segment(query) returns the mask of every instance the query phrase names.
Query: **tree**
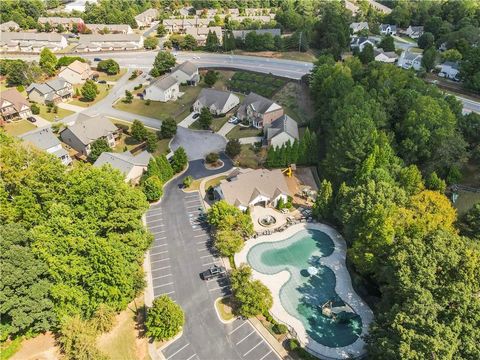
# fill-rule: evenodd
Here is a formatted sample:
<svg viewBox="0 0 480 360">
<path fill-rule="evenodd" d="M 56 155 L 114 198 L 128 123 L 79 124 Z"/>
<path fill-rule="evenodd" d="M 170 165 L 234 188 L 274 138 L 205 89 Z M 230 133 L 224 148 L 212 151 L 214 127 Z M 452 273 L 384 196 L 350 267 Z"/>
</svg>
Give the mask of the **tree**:
<svg viewBox="0 0 480 360">
<path fill-rule="evenodd" d="M 434 68 L 436 61 L 437 56 L 437 52 L 433 47 L 429 47 L 428 49 L 424 51 L 422 59 L 422 66 L 425 67 L 426 71 L 429 72 Z"/>
<path fill-rule="evenodd" d="M 62 24 L 58 24 L 56 28 L 56 30 L 58 33 L 62 33 L 65 32 L 65 29 L 63 25 Z"/>
<path fill-rule="evenodd" d="M 418 46 L 422 49 L 427 49 L 433 46 L 434 44 L 434 37 L 432 33 L 428 32 L 424 32 L 418 39 Z"/>
<path fill-rule="evenodd" d="M 116 312 L 109 306 L 101 303 L 95 312 L 92 320 L 92 324 L 95 329 L 97 333 L 103 333 L 108 332 L 112 330 L 115 324 L 115 318 Z"/>
<path fill-rule="evenodd" d="M 106 59 L 108 60 L 103 60 L 97 63 L 97 70 L 100 71 L 105 72 L 109 75 L 115 75 L 119 73 L 120 71 L 120 67 L 118 63 L 112 59 Z"/>
<path fill-rule="evenodd" d="M 220 44 L 217 34 L 213 31 L 209 31 L 207 37 L 205 47 L 206 50 L 211 52 L 218 51 Z"/>
<path fill-rule="evenodd" d="M 123 100 L 124 103 L 132 103 L 133 99 L 133 95 L 129 90 L 125 90 L 125 98 Z"/>
<path fill-rule="evenodd" d="M 101 153 L 105 152 L 109 152 L 111 149 L 106 140 L 101 138 L 94 141 L 91 146 L 91 150 L 89 155 L 88 155 L 91 162 L 95 162 L 101 154 Z"/>
<path fill-rule="evenodd" d="M 374 60 L 374 50 L 372 45 L 370 44 L 366 44 L 363 49 L 359 56 L 363 64 L 367 64 L 372 61 Z"/>
<path fill-rule="evenodd" d="M 187 155 L 183 147 L 178 147 L 174 152 L 174 154 L 171 159 L 171 163 L 174 173 L 178 173 L 184 170 L 184 169 L 188 163 L 188 160 Z"/>
<path fill-rule="evenodd" d="M 214 70 L 208 70 L 204 78 L 204 80 L 205 84 L 209 87 L 212 87 L 216 82 L 218 78 L 218 72 Z"/>
<path fill-rule="evenodd" d="M 147 178 L 143 183 L 143 191 L 148 201 L 153 202 L 158 201 L 161 197 L 163 194 L 163 184 L 159 177 L 154 175 Z"/>
<path fill-rule="evenodd" d="M 156 340 L 161 341 L 169 339 L 175 336 L 181 331 L 185 321 L 185 316 L 180 306 L 173 301 L 166 295 L 163 295 L 156 298 L 153 302 L 152 307 L 148 309 L 145 325 L 147 329 L 146 334 Z"/>
<path fill-rule="evenodd" d="M 464 54 L 463 59 L 460 64 L 460 77 L 464 83 L 465 87 L 479 93 L 480 91 L 480 47 L 472 47 Z"/>
<path fill-rule="evenodd" d="M 209 129 L 211 125 L 213 118 L 211 113 L 210 112 L 209 108 L 206 107 L 202 107 L 199 118 L 198 119 L 199 124 L 202 129 Z"/>
<path fill-rule="evenodd" d="M 379 48 L 381 48 L 386 52 L 391 52 L 395 51 L 395 46 L 393 37 L 390 35 L 388 35 L 384 37 L 379 44 Z"/>
<path fill-rule="evenodd" d="M 239 140 L 237 139 L 231 139 L 227 142 L 226 149 L 226 154 L 231 158 L 233 158 L 240 154 L 241 150 L 241 145 Z"/>
<path fill-rule="evenodd" d="M 149 36 L 151 37 L 147 37 L 144 41 L 144 48 L 147 49 L 156 49 L 159 43 L 158 38 L 157 38 L 153 36 Z"/>
<path fill-rule="evenodd" d="M 454 49 L 448 49 L 441 54 L 443 61 L 451 61 L 456 62 L 461 60 L 462 59 L 462 55 L 458 50 Z"/>
<path fill-rule="evenodd" d="M 175 57 L 170 53 L 165 51 L 159 51 L 155 58 L 152 69 L 150 73 L 151 75 L 155 77 L 159 76 L 163 74 L 175 65 L 176 61 Z"/>
<path fill-rule="evenodd" d="M 31 104 L 30 109 L 31 107 L 32 114 L 37 115 L 40 113 L 40 109 L 38 105 L 36 103 L 32 103 L 34 104 Z"/>
<path fill-rule="evenodd" d="M 174 119 L 170 117 L 169 117 L 164 120 L 163 120 L 161 125 L 160 134 L 163 139 L 171 138 L 176 135 L 177 129 L 177 125 Z"/>
<path fill-rule="evenodd" d="M 332 185 L 329 181 L 324 179 L 321 184 L 319 189 L 317 195 L 313 208 L 313 214 L 320 220 L 327 220 L 332 218 L 333 192 Z"/>
<path fill-rule="evenodd" d="M 83 58 L 78 56 L 63 56 L 58 59 L 56 66 L 57 69 L 63 67 L 63 66 L 67 66 L 74 62 L 75 61 L 79 61 L 84 63 L 87 61 Z"/>
<path fill-rule="evenodd" d="M 234 206 L 229 204 L 223 200 L 221 200 L 212 205 L 208 212 L 208 222 L 218 230 L 231 230 L 236 232 L 246 239 L 253 234 L 253 224 L 250 215 L 244 213 Z"/>
<path fill-rule="evenodd" d="M 152 132 L 147 132 L 146 139 L 145 137 L 146 144 L 146 148 L 148 152 L 152 153 L 156 151 L 157 147 L 157 136 Z"/>
<path fill-rule="evenodd" d="M 252 271 L 250 267 L 244 264 L 243 264 L 238 268 L 233 270 L 231 274 L 231 284 L 234 297 L 238 305 L 238 312 L 245 317 L 251 317 L 268 312 L 273 304 L 273 299 L 269 289 L 258 280 L 251 280 Z"/>
<path fill-rule="evenodd" d="M 239 252 L 243 248 L 244 242 L 242 236 L 238 233 L 231 230 L 218 230 L 215 235 L 215 247 L 219 252 L 222 256 L 227 257 L 233 256 L 235 253 Z"/>
<path fill-rule="evenodd" d="M 184 36 L 183 42 L 183 46 L 181 46 L 182 49 L 187 50 L 194 50 L 197 46 L 197 42 L 195 38 L 192 35 L 188 34 Z"/>
<path fill-rule="evenodd" d="M 441 193 L 444 193 L 446 189 L 446 182 L 438 176 L 436 172 L 434 171 L 427 177 L 426 182 L 426 187 L 430 190 L 432 190 L 437 191 Z"/>
<path fill-rule="evenodd" d="M 164 37 L 167 33 L 167 31 L 164 25 L 163 24 L 159 24 L 157 27 L 156 33 L 158 37 Z"/>
<path fill-rule="evenodd" d="M 95 100 L 96 96 L 97 96 L 98 90 L 97 86 L 93 80 L 88 79 L 84 84 L 81 89 L 82 98 L 86 101 L 90 102 L 94 100 Z"/>
<path fill-rule="evenodd" d="M 216 164 L 218 162 L 219 158 L 219 154 L 214 152 L 212 152 L 208 154 L 207 155 L 205 159 L 205 160 L 207 164 Z"/>
<path fill-rule="evenodd" d="M 460 229 L 462 234 L 470 237 L 474 239 L 480 240 L 480 202 L 478 202 L 470 209 L 460 218 Z"/>
<path fill-rule="evenodd" d="M 226 51 L 231 51 L 235 49 L 236 48 L 236 44 L 234 36 L 232 31 L 230 30 L 225 31 L 225 32 L 223 44 L 225 52 Z"/>
<path fill-rule="evenodd" d="M 148 131 L 142 122 L 136 119 L 135 119 L 132 124 L 130 131 L 131 136 L 136 140 L 142 142 L 140 141 L 145 141 L 147 137 Z"/>
<path fill-rule="evenodd" d="M 39 64 L 43 71 L 49 76 L 55 75 L 55 71 L 57 63 L 57 59 L 56 57 L 51 50 L 47 48 L 43 48 L 40 54 L 40 57 Z"/>
</svg>

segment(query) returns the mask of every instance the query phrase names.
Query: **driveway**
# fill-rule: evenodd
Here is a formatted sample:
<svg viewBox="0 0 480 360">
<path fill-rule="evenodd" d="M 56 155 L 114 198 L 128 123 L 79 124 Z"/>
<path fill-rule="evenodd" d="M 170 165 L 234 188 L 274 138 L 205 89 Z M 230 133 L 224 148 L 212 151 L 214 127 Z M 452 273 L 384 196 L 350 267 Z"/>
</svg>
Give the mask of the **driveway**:
<svg viewBox="0 0 480 360">
<path fill-rule="evenodd" d="M 204 159 L 193 160 L 189 162 L 189 167 L 188 172 L 193 178 L 198 179 L 206 177 L 225 172 L 233 168 L 232 160 L 228 157 L 222 152 L 220 155 L 220 159 L 223 161 L 224 165 L 223 167 L 218 169 L 212 170 L 205 168 L 204 163 Z"/>
<path fill-rule="evenodd" d="M 254 144 L 260 142 L 262 142 L 263 138 L 261 137 L 246 137 L 244 138 L 239 138 L 240 145 L 241 144 Z"/>
<path fill-rule="evenodd" d="M 215 264 L 221 264 L 221 260 L 212 248 L 212 242 L 206 225 L 198 217 L 203 211 L 202 202 L 198 192 L 184 193 L 179 187 L 184 177 L 190 175 L 190 169 L 181 177 L 174 180 L 165 187 L 164 195 L 160 203 L 151 206 L 146 215 L 147 227 L 154 236 L 154 241 L 150 250 L 150 258 L 154 298 L 166 293 L 184 309 L 186 320 L 181 337 L 163 350 L 163 356 L 168 360 L 200 359 L 205 360 L 278 360 L 277 355 L 249 323 L 240 319 L 225 325 L 219 321 L 214 306 L 215 299 L 231 292 L 229 279 L 225 277 L 208 281 L 201 280 L 199 274 Z"/>
<path fill-rule="evenodd" d="M 180 122 L 177 125 L 181 127 L 188 128 L 192 124 L 199 118 L 195 119 L 193 117 L 196 113 L 197 112 L 192 112 Z"/>
<path fill-rule="evenodd" d="M 38 115 L 32 115 L 36 120 L 35 124 L 34 122 L 33 124 L 37 127 L 49 127 L 53 124 L 51 122 Z"/>
<path fill-rule="evenodd" d="M 226 135 L 237 125 L 228 122 L 227 121 L 217 133 L 219 135 L 226 137 Z"/>
<path fill-rule="evenodd" d="M 224 150 L 226 145 L 226 139 L 219 135 L 208 131 L 191 130 L 181 127 L 177 127 L 177 133 L 172 142 L 171 145 L 172 150 L 175 150 L 181 146 L 185 149 L 189 160 L 203 159 L 208 153 L 215 152 L 220 152 Z"/>
</svg>

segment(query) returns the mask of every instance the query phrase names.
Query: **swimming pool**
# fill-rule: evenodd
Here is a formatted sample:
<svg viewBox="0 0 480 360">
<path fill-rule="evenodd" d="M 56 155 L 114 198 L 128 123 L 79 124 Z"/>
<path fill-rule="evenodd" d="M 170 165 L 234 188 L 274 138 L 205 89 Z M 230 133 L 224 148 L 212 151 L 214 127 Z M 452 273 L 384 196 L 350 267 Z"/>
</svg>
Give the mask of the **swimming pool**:
<svg viewBox="0 0 480 360">
<path fill-rule="evenodd" d="M 330 256 L 335 250 L 334 242 L 328 235 L 320 230 L 310 229 L 304 229 L 283 240 L 272 242 L 262 242 L 254 246 L 248 251 L 247 260 L 251 267 L 260 273 L 274 275 L 286 269 L 290 274 L 290 278 L 280 289 L 280 302 L 287 313 L 301 321 L 308 335 L 318 343 L 333 348 L 346 346 L 355 342 L 362 332 L 362 320 L 356 313 L 348 320 L 340 321 L 322 314 L 321 306 L 331 300 L 334 307 L 345 305 L 341 298 L 335 292 L 336 275 L 330 268 L 320 264 L 320 258 Z M 318 271 L 317 275 L 311 276 L 306 270 L 313 265 Z"/>
</svg>

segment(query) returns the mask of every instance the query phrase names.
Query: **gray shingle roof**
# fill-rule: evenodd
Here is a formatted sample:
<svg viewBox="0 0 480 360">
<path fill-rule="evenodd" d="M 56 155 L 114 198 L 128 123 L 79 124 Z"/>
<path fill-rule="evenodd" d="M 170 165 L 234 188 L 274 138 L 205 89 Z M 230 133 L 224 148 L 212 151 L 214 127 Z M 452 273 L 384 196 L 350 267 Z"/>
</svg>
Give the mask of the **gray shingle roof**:
<svg viewBox="0 0 480 360">
<path fill-rule="evenodd" d="M 53 133 L 50 127 L 45 127 L 43 128 L 39 128 L 31 131 L 19 136 L 22 139 L 31 143 L 38 148 L 43 150 L 47 150 L 60 144 L 59 140 Z"/>
<path fill-rule="evenodd" d="M 99 158 L 95 162 L 93 166 L 100 167 L 106 164 L 110 165 L 114 168 L 120 170 L 123 174 L 127 175 L 131 171 L 134 166 L 139 166 L 146 167 L 152 157 L 147 151 L 143 151 L 135 156 L 127 151 L 128 152 L 119 153 L 105 152 L 101 154 Z"/>
<path fill-rule="evenodd" d="M 49 33 L 17 32 L 1 32 L 0 35 L 2 42 L 15 41 L 36 41 L 41 42 L 39 41 L 50 42 L 57 42 L 61 41 L 64 36 L 54 32 Z"/>
<path fill-rule="evenodd" d="M 267 140 L 271 139 L 277 135 L 283 132 L 287 133 L 289 135 L 295 139 L 299 140 L 299 135 L 297 122 L 287 115 L 285 114 L 280 117 L 272 122 L 270 126 L 267 130 Z"/>
<path fill-rule="evenodd" d="M 34 89 L 38 90 L 41 94 L 45 95 L 50 93 L 59 91 L 65 88 L 68 84 L 68 82 L 62 78 L 57 77 L 44 83 L 33 83 L 29 85 L 27 89 L 26 88 L 27 93 Z"/>
<path fill-rule="evenodd" d="M 141 35 L 137 34 L 93 34 L 94 35 L 88 34 L 90 35 L 80 35 L 79 40 L 79 44 L 99 43 L 106 42 L 139 42 L 141 38 Z"/>
<path fill-rule="evenodd" d="M 74 124 L 68 127 L 68 128 L 84 145 L 88 145 L 94 141 L 118 130 L 118 128 L 109 120 L 105 116 L 100 116 L 90 117 L 86 115 L 80 114 Z"/>
<path fill-rule="evenodd" d="M 191 76 L 197 72 L 198 71 L 198 67 L 193 63 L 189 61 L 186 61 L 182 63 L 173 68 L 171 72 L 173 73 L 176 71 L 181 71 L 185 73 L 190 76 Z"/>
<path fill-rule="evenodd" d="M 213 105 L 219 110 L 223 109 L 227 101 L 232 94 L 231 92 L 207 88 L 201 89 L 201 91 L 197 99 L 202 106 L 203 107 L 209 107 Z"/>
<path fill-rule="evenodd" d="M 263 114 L 268 111 L 273 104 L 275 104 L 275 102 L 262 96 L 252 92 L 250 92 L 245 98 L 242 104 L 242 108 L 244 106 L 252 106 L 253 109 L 257 112 Z"/>
<path fill-rule="evenodd" d="M 173 86 L 173 85 L 177 83 L 177 81 L 174 77 L 170 75 L 165 75 L 167 76 L 163 76 L 154 81 L 150 86 L 153 86 L 158 88 L 162 90 L 166 90 Z"/>
</svg>

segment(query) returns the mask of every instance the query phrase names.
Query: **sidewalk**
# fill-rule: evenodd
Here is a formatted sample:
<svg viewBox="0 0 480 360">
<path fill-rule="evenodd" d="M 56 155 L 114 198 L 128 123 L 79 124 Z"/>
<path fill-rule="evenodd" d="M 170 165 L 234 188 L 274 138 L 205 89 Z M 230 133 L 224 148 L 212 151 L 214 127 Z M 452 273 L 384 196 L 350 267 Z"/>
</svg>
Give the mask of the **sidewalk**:
<svg viewBox="0 0 480 360">
<path fill-rule="evenodd" d="M 196 112 L 192 112 L 180 122 L 176 125 L 182 127 L 187 128 L 197 120 L 193 118 L 193 116 L 195 113 Z"/>
<path fill-rule="evenodd" d="M 261 137 L 247 137 L 245 138 L 239 138 L 240 145 L 241 144 L 254 144 L 258 142 L 260 142 L 264 139 Z"/>
<path fill-rule="evenodd" d="M 217 133 L 218 134 L 224 137 L 226 137 L 226 135 L 237 125 L 230 123 L 226 122 L 222 127 Z"/>
<path fill-rule="evenodd" d="M 64 109 L 72 111 L 77 113 L 86 110 L 87 108 L 79 106 L 66 103 L 60 102 L 58 105 L 58 107 Z"/>
<path fill-rule="evenodd" d="M 50 127 L 52 123 L 50 122 L 38 115 L 32 115 L 36 120 L 37 121 L 33 124 L 37 127 Z"/>
</svg>

